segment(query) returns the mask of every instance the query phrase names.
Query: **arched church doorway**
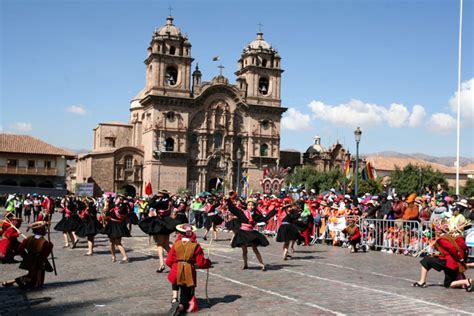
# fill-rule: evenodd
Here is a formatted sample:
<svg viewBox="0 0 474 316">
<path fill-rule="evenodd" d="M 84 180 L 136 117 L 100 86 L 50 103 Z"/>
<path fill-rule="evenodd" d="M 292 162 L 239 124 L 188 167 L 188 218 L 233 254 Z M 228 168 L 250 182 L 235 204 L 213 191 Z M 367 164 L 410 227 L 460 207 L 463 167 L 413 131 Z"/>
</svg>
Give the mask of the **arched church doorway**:
<svg viewBox="0 0 474 316">
<path fill-rule="evenodd" d="M 136 188 L 134 186 L 130 185 L 123 185 L 121 188 L 119 193 L 121 193 L 128 197 L 128 196 L 133 197 L 137 196 L 136 195 Z"/>
<path fill-rule="evenodd" d="M 209 180 L 208 185 L 207 191 L 212 192 L 222 192 L 223 190 L 223 180 L 222 178 L 214 177 Z"/>
</svg>

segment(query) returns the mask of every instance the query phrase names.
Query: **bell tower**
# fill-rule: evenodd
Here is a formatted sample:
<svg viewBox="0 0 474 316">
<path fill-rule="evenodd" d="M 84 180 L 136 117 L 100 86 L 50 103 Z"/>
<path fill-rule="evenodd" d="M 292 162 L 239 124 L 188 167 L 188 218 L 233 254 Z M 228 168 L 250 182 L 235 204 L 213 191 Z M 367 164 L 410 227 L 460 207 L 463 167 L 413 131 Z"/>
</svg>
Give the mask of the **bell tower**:
<svg viewBox="0 0 474 316">
<path fill-rule="evenodd" d="M 181 97 L 189 97 L 191 93 L 190 83 L 191 75 L 191 64 L 193 60 L 191 56 L 191 44 L 188 40 L 187 36 L 182 34 L 179 28 L 173 24 L 173 18 L 171 15 L 166 18 L 166 24 L 153 32 L 152 39 L 148 51 L 148 57 L 144 62 L 147 68 L 146 73 L 146 94 L 174 96 Z"/>
<path fill-rule="evenodd" d="M 245 92 L 247 103 L 270 106 L 281 106 L 281 75 L 283 71 L 281 68 L 281 58 L 278 53 L 269 43 L 264 40 L 262 32 L 258 32 L 255 40 L 245 47 L 238 62 L 238 71 L 235 73 L 237 76 L 238 87 Z"/>
</svg>

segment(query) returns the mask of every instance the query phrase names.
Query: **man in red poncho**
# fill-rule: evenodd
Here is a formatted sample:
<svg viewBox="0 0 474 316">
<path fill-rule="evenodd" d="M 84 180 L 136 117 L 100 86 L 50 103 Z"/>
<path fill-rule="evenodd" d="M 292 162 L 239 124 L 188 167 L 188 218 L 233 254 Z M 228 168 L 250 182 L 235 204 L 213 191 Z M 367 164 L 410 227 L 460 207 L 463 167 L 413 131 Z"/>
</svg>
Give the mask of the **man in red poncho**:
<svg viewBox="0 0 474 316">
<path fill-rule="evenodd" d="M 14 256 L 18 253 L 18 247 L 20 244 L 17 238 L 20 236 L 19 228 L 22 222 L 22 219 L 11 216 L 9 218 L 7 217 L 3 222 L 0 229 L 0 263 L 14 263 L 18 262 L 14 260 Z"/>
<path fill-rule="evenodd" d="M 172 304 L 170 311 L 170 315 L 177 315 L 181 312 L 186 312 L 197 311 L 197 302 L 194 296 L 195 288 L 197 284 L 195 265 L 199 268 L 205 269 L 211 267 L 211 261 L 205 258 L 203 250 L 197 242 L 194 232 L 196 228 L 188 224 L 183 224 L 175 226 L 179 233 L 178 237 L 169 252 L 165 263 L 171 268 L 168 279 L 172 286 L 173 293 Z M 180 297 L 178 301 L 178 291 L 180 291 Z"/>
<path fill-rule="evenodd" d="M 48 259 L 54 245 L 48 241 L 44 237 L 46 234 L 46 227 L 47 223 L 43 221 L 33 223 L 29 226 L 32 230 L 34 235 L 23 240 L 18 249 L 18 253 L 24 258 L 20 265 L 20 269 L 28 270 L 28 274 L 17 278 L 13 280 L 3 282 L 2 286 L 11 286 L 16 282 L 20 288 L 25 289 L 42 288 L 44 284 L 45 272 L 52 272 L 53 268 L 49 262 Z"/>
</svg>

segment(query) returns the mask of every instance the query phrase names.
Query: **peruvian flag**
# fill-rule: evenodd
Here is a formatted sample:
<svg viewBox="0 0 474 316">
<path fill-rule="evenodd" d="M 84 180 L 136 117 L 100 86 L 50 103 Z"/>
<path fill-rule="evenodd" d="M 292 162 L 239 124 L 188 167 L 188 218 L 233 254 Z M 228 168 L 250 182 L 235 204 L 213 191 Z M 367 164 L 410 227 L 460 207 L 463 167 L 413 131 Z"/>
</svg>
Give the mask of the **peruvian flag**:
<svg viewBox="0 0 474 316">
<path fill-rule="evenodd" d="M 145 195 L 152 195 L 152 187 L 151 182 L 148 182 L 145 187 Z"/>
</svg>

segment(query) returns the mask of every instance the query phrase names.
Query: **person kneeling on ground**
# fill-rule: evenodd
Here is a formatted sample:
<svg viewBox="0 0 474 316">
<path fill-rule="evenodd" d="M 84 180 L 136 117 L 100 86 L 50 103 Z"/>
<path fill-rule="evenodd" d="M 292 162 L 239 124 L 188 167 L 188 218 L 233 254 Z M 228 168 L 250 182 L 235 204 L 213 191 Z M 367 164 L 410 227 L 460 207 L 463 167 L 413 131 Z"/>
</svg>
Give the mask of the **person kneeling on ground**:
<svg viewBox="0 0 474 316">
<path fill-rule="evenodd" d="M 358 251 L 357 246 L 361 241 L 361 236 L 359 228 L 355 223 L 354 220 L 351 219 L 347 221 L 348 226 L 343 229 L 342 232 L 343 233 L 348 236 L 349 242 L 351 246 L 351 253 L 357 252 Z"/>
<path fill-rule="evenodd" d="M 194 232 L 196 228 L 188 224 L 183 224 L 175 226 L 179 234 L 168 255 L 165 263 L 171 268 L 168 279 L 172 286 L 172 305 L 170 311 L 170 315 L 177 315 L 181 312 L 194 312 L 198 310 L 197 301 L 194 293 L 197 282 L 195 266 L 203 269 L 210 268 L 212 264 L 210 260 L 205 258 L 203 250 L 196 241 L 196 236 Z M 180 297 L 178 301 L 178 291 L 180 291 Z"/>
<path fill-rule="evenodd" d="M 16 282 L 20 288 L 25 289 L 42 288 L 44 284 L 45 272 L 52 272 L 53 268 L 47 259 L 53 248 L 53 244 L 45 239 L 47 222 L 40 221 L 34 223 L 29 226 L 32 230 L 34 235 L 23 240 L 18 249 L 19 254 L 24 258 L 20 265 L 20 269 L 28 270 L 28 274 L 17 278 L 13 280 L 4 282 L 1 284 L 4 286 L 11 286 Z"/>
<path fill-rule="evenodd" d="M 431 255 L 423 258 L 420 262 L 422 266 L 421 273 L 419 281 L 412 284 L 413 287 L 419 287 L 424 288 L 428 286 L 426 285 L 428 271 L 432 268 L 438 271 L 444 271 L 445 275 L 444 284 L 445 288 L 465 288 L 467 292 L 472 292 L 474 288 L 473 280 L 465 278 L 464 273 L 466 269 L 466 265 L 464 261 L 468 249 L 462 235 L 449 234 L 443 234 L 437 238 L 434 244 L 435 249 L 439 252 L 439 254 Z"/>
</svg>

